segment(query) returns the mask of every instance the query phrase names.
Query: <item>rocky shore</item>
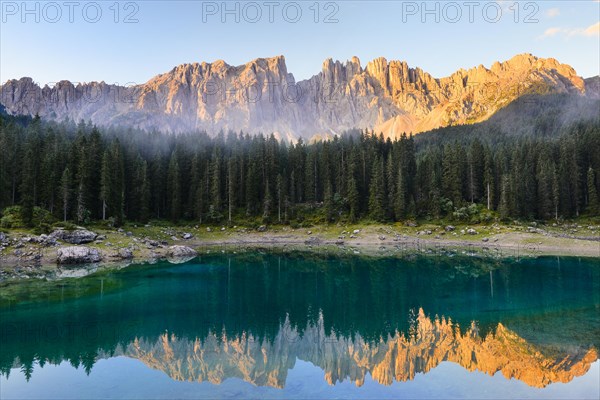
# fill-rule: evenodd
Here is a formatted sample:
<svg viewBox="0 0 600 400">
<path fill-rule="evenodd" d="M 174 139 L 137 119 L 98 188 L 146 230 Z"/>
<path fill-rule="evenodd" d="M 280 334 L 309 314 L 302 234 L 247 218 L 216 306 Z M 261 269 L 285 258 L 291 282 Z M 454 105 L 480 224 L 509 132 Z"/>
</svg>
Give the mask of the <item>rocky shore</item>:
<svg viewBox="0 0 600 400">
<path fill-rule="evenodd" d="M 74 270 L 80 270 L 76 275 L 94 271 L 98 268 L 128 265 L 165 259 L 175 263 L 186 261 L 200 254 L 216 251 L 231 252 L 266 250 L 302 251 L 369 256 L 398 256 L 417 253 L 442 254 L 446 253 L 479 254 L 497 257 L 524 257 L 548 255 L 567 256 L 600 257 L 600 226 L 565 225 L 557 227 L 521 226 L 510 227 L 494 225 L 480 226 L 425 225 L 421 226 L 400 226 L 382 225 L 352 226 L 319 226 L 310 228 L 270 227 L 264 225 L 256 228 L 232 227 L 192 227 L 178 228 L 145 226 L 126 229 L 95 229 L 80 227 L 73 230 L 57 229 L 49 234 L 35 235 L 25 232 L 0 233 L 0 280 L 59 277 L 63 274 L 72 275 Z"/>
</svg>

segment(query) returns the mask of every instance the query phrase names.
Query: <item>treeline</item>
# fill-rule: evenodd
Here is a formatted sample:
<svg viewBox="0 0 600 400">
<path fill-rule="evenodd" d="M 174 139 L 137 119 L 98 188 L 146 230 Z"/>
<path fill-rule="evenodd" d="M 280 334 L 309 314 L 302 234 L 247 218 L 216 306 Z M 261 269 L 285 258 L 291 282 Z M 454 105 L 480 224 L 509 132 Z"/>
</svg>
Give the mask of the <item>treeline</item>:
<svg viewBox="0 0 600 400">
<path fill-rule="evenodd" d="M 507 137 L 500 141 L 476 137 L 467 142 L 431 142 L 417 146 L 414 138 L 405 136 L 393 142 L 371 132 L 350 134 L 328 141 L 308 144 L 300 140 L 292 145 L 280 142 L 272 135 L 267 137 L 230 133 L 211 138 L 206 133 L 198 132 L 177 136 L 126 129 L 99 129 L 88 124 L 44 122 L 37 117 L 26 124 L 17 123 L 9 117 L 0 117 L 0 209 L 19 204 L 24 224 L 32 224 L 35 211 L 45 210 L 57 219 L 85 223 L 95 220 L 109 220 L 118 226 L 126 220 L 142 222 L 154 219 L 203 223 L 239 223 L 245 220 L 302 224 L 308 219 L 313 222 L 355 221 L 363 218 L 382 222 L 421 218 L 449 218 L 469 221 L 494 218 L 551 219 L 576 217 L 583 213 L 599 215 L 598 191 L 600 187 L 600 126 L 596 123 L 583 123 L 573 126 L 557 138 Z"/>
</svg>

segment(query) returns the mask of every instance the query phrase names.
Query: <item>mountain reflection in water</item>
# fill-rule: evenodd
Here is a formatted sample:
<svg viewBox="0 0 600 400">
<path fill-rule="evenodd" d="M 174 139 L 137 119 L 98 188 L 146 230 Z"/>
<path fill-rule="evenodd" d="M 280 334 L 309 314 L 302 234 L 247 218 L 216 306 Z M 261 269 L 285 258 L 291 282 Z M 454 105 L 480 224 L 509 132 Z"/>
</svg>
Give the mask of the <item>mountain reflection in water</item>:
<svg viewBox="0 0 600 400">
<path fill-rule="evenodd" d="M 90 372 L 97 360 L 120 356 L 134 358 L 176 380 L 219 384 L 229 378 L 238 378 L 257 386 L 281 388 L 298 360 L 307 361 L 323 370 L 328 384 L 351 381 L 360 388 L 368 375 L 381 385 L 414 379 L 417 373 L 426 373 L 445 361 L 456 363 L 467 370 L 518 379 L 531 387 L 540 388 L 556 382 L 566 383 L 586 373 L 598 358 L 600 261 L 544 258 L 519 262 L 453 258 L 418 258 L 410 261 L 263 256 L 212 256 L 175 266 L 166 263 L 96 274 L 76 280 L 19 284 L 3 287 L 0 296 L 1 336 L 0 371 L 7 376 L 17 367 L 29 379 L 36 364 L 58 364 L 65 360 Z"/>
<path fill-rule="evenodd" d="M 195 340 L 180 339 L 167 333 L 152 341 L 137 339 L 113 354 L 139 359 L 149 367 L 163 371 L 173 379 L 219 384 L 228 378 L 236 377 L 259 386 L 284 387 L 288 370 L 293 369 L 296 359 L 308 361 L 324 370 L 326 382 L 333 384 L 349 379 L 361 387 L 368 372 L 377 383 L 388 385 L 395 381 L 413 380 L 416 373 L 426 373 L 444 361 L 455 362 L 470 371 L 478 370 L 493 375 L 499 371 L 507 378 L 516 378 L 533 387 L 542 387 L 555 382 L 567 382 L 586 373 L 599 356 L 594 348 L 561 354 L 558 358 L 547 356 L 501 324 L 483 338 L 474 322 L 463 335 L 458 327 L 444 318 L 432 320 L 420 310 L 410 334 L 397 333 L 370 344 L 358 334 L 352 338 L 325 333 L 322 317 L 316 325 L 307 325 L 302 331 L 292 327 L 287 320 L 273 340 L 261 340 L 249 334 L 228 338 L 226 331 Z"/>
</svg>

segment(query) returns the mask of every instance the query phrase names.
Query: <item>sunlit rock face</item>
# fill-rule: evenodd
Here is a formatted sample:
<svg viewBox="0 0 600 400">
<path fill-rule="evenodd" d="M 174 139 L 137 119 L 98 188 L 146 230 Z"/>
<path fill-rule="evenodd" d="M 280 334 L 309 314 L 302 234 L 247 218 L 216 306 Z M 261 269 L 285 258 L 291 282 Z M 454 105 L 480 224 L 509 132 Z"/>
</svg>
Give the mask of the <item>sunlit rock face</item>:
<svg viewBox="0 0 600 400">
<path fill-rule="evenodd" d="M 297 82 L 288 70 L 283 56 L 255 60 L 240 66 L 231 66 L 223 61 L 183 64 L 142 84 L 125 87 L 96 82 L 76 84 L 66 81 L 41 87 L 29 78 L 7 81 L 0 89 L 0 101 L 9 113 L 34 115 L 61 120 L 65 118 L 90 120 L 96 124 L 108 126 L 128 126 L 175 133 L 204 130 L 213 135 L 229 130 L 269 134 L 288 140 L 299 138 L 328 137 L 353 128 L 374 129 L 388 137 L 398 137 L 405 132 L 417 133 L 444 126 L 483 121 L 520 96 L 530 93 L 568 93 L 595 96 L 597 91 L 591 80 L 588 86 L 571 67 L 551 58 L 544 59 L 524 53 L 502 63 L 496 62 L 489 69 L 483 66 L 459 71 L 439 80 L 418 68 L 410 68 L 406 62 L 376 58 L 363 67 L 357 56 L 344 63 L 328 59 L 323 64 L 321 72 L 307 80 Z"/>
<path fill-rule="evenodd" d="M 470 371 L 480 371 L 490 375 L 500 372 L 508 379 L 514 378 L 534 387 L 542 387 L 555 382 L 567 382 L 586 373 L 598 356 L 596 349 L 578 350 L 547 355 L 501 324 L 482 338 L 475 323 L 465 330 L 446 319 L 430 319 L 420 309 L 408 335 L 397 333 L 374 342 L 367 342 L 357 333 L 352 339 L 325 332 L 323 317 L 300 330 L 285 322 L 273 340 L 258 339 L 251 334 L 228 338 L 226 331 L 193 340 L 178 338 L 165 333 L 157 340 L 137 339 L 116 353 L 141 360 L 149 367 L 163 371 L 175 380 L 219 383 L 228 378 L 236 377 L 260 386 L 284 387 L 288 371 L 294 367 L 296 359 L 307 361 L 323 369 L 326 381 L 331 385 L 348 379 L 360 387 L 369 373 L 377 383 L 388 385 L 395 381 L 412 380 L 417 373 L 426 373 L 444 361 L 455 362 Z"/>
</svg>

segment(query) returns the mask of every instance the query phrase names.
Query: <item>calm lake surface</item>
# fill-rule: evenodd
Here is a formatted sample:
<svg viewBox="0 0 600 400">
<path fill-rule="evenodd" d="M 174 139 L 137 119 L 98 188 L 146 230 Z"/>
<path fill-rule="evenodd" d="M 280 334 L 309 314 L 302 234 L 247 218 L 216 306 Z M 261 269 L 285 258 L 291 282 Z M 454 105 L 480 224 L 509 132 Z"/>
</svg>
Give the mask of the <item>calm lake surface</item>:
<svg viewBox="0 0 600 400">
<path fill-rule="evenodd" d="M 0 286 L 0 398 L 146 398 L 591 398 L 600 398 L 600 259 L 548 258 L 517 260 L 498 260 L 469 257 L 416 257 L 403 260 L 323 257 L 266 254 L 204 256 L 181 264 L 161 263 L 100 272 L 82 278 L 4 284 Z"/>
</svg>

